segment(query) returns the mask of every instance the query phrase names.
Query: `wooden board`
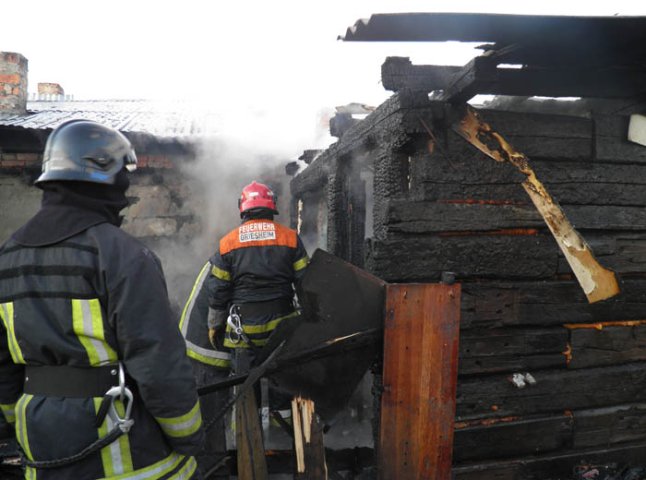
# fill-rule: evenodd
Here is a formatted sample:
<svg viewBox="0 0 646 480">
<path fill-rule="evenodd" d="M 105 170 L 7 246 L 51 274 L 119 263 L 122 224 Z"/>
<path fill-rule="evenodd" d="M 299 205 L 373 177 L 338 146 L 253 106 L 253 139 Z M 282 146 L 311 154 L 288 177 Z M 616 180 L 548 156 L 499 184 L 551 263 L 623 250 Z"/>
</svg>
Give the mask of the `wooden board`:
<svg viewBox="0 0 646 480">
<path fill-rule="evenodd" d="M 460 285 L 419 284 L 387 285 L 384 348 L 383 391 L 381 409 L 381 427 L 379 445 L 379 478 L 385 480 L 404 478 L 428 478 L 444 479 L 450 476 L 457 367 L 459 324 Z"/>
</svg>

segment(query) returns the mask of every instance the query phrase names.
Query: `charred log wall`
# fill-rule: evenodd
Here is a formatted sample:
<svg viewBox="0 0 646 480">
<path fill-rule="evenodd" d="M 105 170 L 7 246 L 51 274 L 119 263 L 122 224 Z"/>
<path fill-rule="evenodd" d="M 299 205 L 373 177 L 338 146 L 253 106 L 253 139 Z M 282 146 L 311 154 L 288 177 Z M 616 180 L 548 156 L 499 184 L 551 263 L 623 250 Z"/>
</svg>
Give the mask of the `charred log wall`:
<svg viewBox="0 0 646 480">
<path fill-rule="evenodd" d="M 446 106 L 409 92 L 398 92 L 321 157 L 341 161 L 339 154 L 360 150 L 374 162 L 374 232 L 366 247 L 366 268 L 388 282 L 437 282 L 444 271 L 452 271 L 463 285 L 459 377 L 454 458 L 456 478 L 473 480 L 494 478 L 527 479 L 571 474 L 573 465 L 582 460 L 632 462 L 646 452 L 645 336 L 646 318 L 646 148 L 626 141 L 628 116 L 590 112 L 577 116 L 484 110 L 481 116 L 530 159 L 536 173 L 592 248 L 601 264 L 616 271 L 621 280 L 622 295 L 601 303 L 589 304 L 552 236 L 519 183 L 525 178 L 510 165 L 500 164 L 484 156 L 451 131 Z M 331 248 L 345 248 L 341 239 Z"/>
</svg>

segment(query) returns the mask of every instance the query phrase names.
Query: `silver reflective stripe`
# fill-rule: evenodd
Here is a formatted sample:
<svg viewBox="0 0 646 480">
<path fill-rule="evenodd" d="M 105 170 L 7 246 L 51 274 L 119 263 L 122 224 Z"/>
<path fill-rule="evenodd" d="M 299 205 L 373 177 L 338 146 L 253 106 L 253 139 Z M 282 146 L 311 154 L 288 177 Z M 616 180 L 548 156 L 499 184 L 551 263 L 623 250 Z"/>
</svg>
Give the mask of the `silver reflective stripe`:
<svg viewBox="0 0 646 480">
<path fill-rule="evenodd" d="M 187 347 L 188 349 L 206 357 L 223 360 L 231 360 L 231 354 L 219 351 L 213 349 L 209 349 L 198 346 L 187 340 L 186 341 Z"/>
<path fill-rule="evenodd" d="M 136 471 L 115 476 L 106 477 L 100 480 L 150 480 L 162 478 L 176 480 L 182 480 L 190 478 L 195 470 L 196 463 L 194 458 L 190 457 L 182 468 L 175 474 L 167 476 L 174 469 L 187 457 L 176 453 L 172 453 L 168 457 L 150 466 Z"/>
<path fill-rule="evenodd" d="M 121 474 L 125 472 L 124 463 L 122 456 L 121 450 L 121 446 L 119 441 L 113 441 L 107 448 L 110 456 L 111 464 L 113 470 L 113 474 Z M 106 416 L 107 432 L 111 431 L 115 426 L 116 424 L 109 415 Z"/>
<path fill-rule="evenodd" d="M 202 420 L 199 400 L 197 400 L 194 406 L 186 414 L 175 417 L 155 417 L 165 434 L 171 437 L 186 437 L 194 434 L 202 426 Z"/>
<path fill-rule="evenodd" d="M 102 310 L 98 299 L 82 300 L 72 299 L 73 329 L 79 340 L 85 348 L 89 359 L 90 365 L 95 366 L 110 364 L 115 363 L 118 359 L 115 351 L 109 346 L 105 340 L 105 335 Z"/>
</svg>

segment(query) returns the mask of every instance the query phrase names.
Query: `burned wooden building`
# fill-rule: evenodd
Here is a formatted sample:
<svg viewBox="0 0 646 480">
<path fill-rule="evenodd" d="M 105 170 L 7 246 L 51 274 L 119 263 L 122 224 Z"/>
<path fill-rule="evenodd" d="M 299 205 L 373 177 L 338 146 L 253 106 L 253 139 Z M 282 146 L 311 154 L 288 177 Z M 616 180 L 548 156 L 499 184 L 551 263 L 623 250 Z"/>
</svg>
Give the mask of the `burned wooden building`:
<svg viewBox="0 0 646 480">
<path fill-rule="evenodd" d="M 646 83 L 646 17 L 549 17 L 467 14 L 383 14 L 359 22 L 344 35 L 344 41 L 480 41 L 482 53 L 463 67 L 415 65 L 407 58 L 387 58 L 382 68 L 382 85 L 395 93 L 363 120 L 338 122 L 349 127 L 336 133 L 340 140 L 316 156 L 292 181 L 292 221 L 311 246 L 320 246 L 391 283 L 459 282 L 462 286 L 458 373 L 453 448 L 453 477 L 460 480 L 570 478 L 576 465 L 613 462 L 625 465 L 644 465 L 646 456 L 646 152 L 643 142 Z M 522 185 L 528 178 L 528 170 L 513 164 L 521 154 L 553 199 L 603 267 L 615 273 L 620 293 L 589 301 L 558 239 Z M 509 148 L 495 161 L 465 140 L 465 105 L 468 100 L 491 129 L 489 138 L 475 133 L 472 142 L 493 150 L 492 139 Z M 496 95 L 481 101 L 472 97 L 481 94 Z M 426 360 L 410 356 L 410 366 Z M 406 457 L 389 460 L 404 466 Z"/>
</svg>

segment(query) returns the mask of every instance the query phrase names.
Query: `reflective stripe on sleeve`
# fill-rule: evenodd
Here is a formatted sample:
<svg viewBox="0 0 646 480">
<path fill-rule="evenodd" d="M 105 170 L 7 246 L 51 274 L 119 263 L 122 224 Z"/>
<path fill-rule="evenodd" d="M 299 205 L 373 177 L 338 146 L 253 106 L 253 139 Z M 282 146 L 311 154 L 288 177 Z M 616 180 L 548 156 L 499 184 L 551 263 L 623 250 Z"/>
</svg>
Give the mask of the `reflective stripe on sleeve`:
<svg viewBox="0 0 646 480">
<path fill-rule="evenodd" d="M 16 403 L 12 403 L 14 404 L 0 404 L 0 409 L 5 418 L 7 422 L 11 424 L 15 424 L 16 418 Z"/>
<path fill-rule="evenodd" d="M 200 272 L 194 284 L 191 292 L 182 312 L 180 320 L 180 330 L 183 336 L 186 337 L 188 326 L 187 318 L 189 317 L 195 303 L 196 298 L 199 291 L 201 289 L 209 270 L 210 262 L 207 262 L 203 267 Z"/>
<path fill-rule="evenodd" d="M 298 260 L 293 264 L 294 271 L 299 271 L 305 268 L 309 263 L 309 258 L 310 257 L 306 256 Z"/>
<path fill-rule="evenodd" d="M 169 418 L 159 417 L 155 417 L 165 434 L 170 437 L 184 437 L 189 436 L 198 431 L 202 424 L 202 420 L 199 401 L 199 399 L 192 409 L 187 413 L 181 416 Z"/>
<path fill-rule="evenodd" d="M 132 472 L 134 470 L 129 440 L 128 434 L 121 436 L 115 441 L 100 450 L 104 474 L 105 476 L 112 478 L 116 475 Z M 115 427 L 115 423 L 111 417 L 107 415 L 103 423 L 98 429 L 98 438 L 104 437 Z M 119 416 L 123 417 L 126 414 L 122 400 L 114 399 L 114 406 Z M 94 398 L 95 413 L 98 413 L 103 400 L 102 398 Z"/>
<path fill-rule="evenodd" d="M 8 345 L 13 362 L 17 364 L 26 364 L 23 355 L 16 337 L 14 321 L 14 309 L 13 302 L 6 303 L 0 304 L 0 317 L 4 324 L 7 333 Z"/>
<path fill-rule="evenodd" d="M 216 350 L 203 348 L 188 341 L 186 341 L 187 347 L 187 354 L 189 357 L 206 364 L 222 368 L 229 368 L 231 364 L 231 355 L 232 354 Z"/>
<path fill-rule="evenodd" d="M 230 282 L 231 280 L 231 273 L 218 267 L 214 265 L 212 269 L 211 268 L 211 273 L 217 278 L 224 281 Z"/>
<path fill-rule="evenodd" d="M 194 458 L 178 454 L 173 451 L 169 456 L 154 464 L 144 468 L 136 470 L 132 472 L 114 476 L 106 477 L 99 480 L 155 480 L 159 479 L 170 480 L 185 480 L 190 479 L 196 469 L 197 464 Z"/>
<path fill-rule="evenodd" d="M 33 398 L 33 395 L 27 394 L 23 394 L 16 404 L 16 433 L 17 439 L 23 450 L 28 460 L 33 460 L 32 451 L 31 453 L 28 437 L 26 417 L 26 410 L 29 403 Z"/>
<path fill-rule="evenodd" d="M 72 299 L 73 329 L 79 340 L 86 350 L 89 360 L 90 366 L 99 366 L 117 363 L 118 358 L 116 353 L 105 340 L 105 334 L 102 313 L 99 300 L 97 299 L 84 300 Z"/>
</svg>

